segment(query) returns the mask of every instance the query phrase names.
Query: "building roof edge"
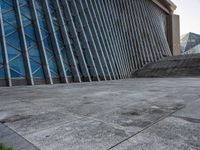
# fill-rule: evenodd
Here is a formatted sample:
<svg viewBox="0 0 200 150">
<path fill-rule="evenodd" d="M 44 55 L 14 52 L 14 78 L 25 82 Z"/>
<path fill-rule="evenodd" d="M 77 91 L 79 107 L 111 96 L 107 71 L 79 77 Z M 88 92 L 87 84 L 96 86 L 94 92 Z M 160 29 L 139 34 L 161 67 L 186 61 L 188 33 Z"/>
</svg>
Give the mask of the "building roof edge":
<svg viewBox="0 0 200 150">
<path fill-rule="evenodd" d="M 151 0 L 156 4 L 162 9 L 166 12 L 168 13 L 172 13 L 176 10 L 177 6 L 170 0 Z"/>
</svg>

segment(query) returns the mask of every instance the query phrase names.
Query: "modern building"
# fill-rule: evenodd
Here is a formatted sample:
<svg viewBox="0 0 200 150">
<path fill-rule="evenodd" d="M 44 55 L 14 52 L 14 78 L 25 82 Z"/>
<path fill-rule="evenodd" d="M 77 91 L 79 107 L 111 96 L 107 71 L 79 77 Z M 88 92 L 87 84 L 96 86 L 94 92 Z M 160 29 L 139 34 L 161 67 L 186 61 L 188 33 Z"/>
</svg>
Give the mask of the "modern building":
<svg viewBox="0 0 200 150">
<path fill-rule="evenodd" d="M 176 7 L 170 0 L 0 0 L 0 86 L 25 85 L 63 83 L 121 79 L 129 78 L 134 71 L 151 62 L 154 62 L 167 56 L 176 55 L 179 50 L 179 16 L 172 14 Z"/>
<path fill-rule="evenodd" d="M 186 34 L 182 36 L 181 37 L 181 54 L 185 55 L 186 54 L 193 54 L 200 53 L 200 36 L 199 34 L 191 33 L 191 32 Z"/>
</svg>

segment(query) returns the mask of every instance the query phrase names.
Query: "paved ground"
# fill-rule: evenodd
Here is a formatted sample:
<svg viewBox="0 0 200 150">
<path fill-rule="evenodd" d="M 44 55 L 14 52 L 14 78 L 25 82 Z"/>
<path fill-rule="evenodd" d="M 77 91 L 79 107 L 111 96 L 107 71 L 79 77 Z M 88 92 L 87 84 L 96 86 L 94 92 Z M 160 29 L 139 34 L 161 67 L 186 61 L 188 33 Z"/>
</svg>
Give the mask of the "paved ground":
<svg viewBox="0 0 200 150">
<path fill-rule="evenodd" d="M 47 150 L 105 150 L 109 149 L 114 150 L 200 150 L 200 78 L 158 79 L 152 79 L 135 79 L 116 81 L 86 83 L 80 84 L 61 85 L 24 87 L 0 88 L 0 143 L 2 142 L 8 146 L 12 146 L 17 150 L 34 150 L 38 149 Z"/>
</svg>

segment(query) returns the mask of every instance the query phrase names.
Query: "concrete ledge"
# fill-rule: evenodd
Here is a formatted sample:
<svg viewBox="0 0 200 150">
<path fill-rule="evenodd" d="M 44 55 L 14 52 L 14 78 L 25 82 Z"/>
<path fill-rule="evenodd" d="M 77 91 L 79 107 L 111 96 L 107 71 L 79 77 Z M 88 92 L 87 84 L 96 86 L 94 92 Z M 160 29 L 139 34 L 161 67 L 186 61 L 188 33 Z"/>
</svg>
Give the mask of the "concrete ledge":
<svg viewBox="0 0 200 150">
<path fill-rule="evenodd" d="M 169 13 L 173 13 L 177 7 L 171 0 L 151 0 L 162 9 L 169 14 Z"/>
</svg>

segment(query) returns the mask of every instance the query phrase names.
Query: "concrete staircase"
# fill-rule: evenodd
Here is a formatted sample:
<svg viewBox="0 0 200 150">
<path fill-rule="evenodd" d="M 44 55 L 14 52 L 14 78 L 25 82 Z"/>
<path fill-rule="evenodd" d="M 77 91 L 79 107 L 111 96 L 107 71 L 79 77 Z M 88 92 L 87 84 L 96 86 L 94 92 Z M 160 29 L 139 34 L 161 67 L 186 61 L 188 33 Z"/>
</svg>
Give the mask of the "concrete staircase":
<svg viewBox="0 0 200 150">
<path fill-rule="evenodd" d="M 194 54 L 192 55 L 184 55 L 168 57 L 162 59 L 162 60 L 152 63 L 148 64 L 141 69 L 137 71 L 132 74 L 132 77 L 200 77 L 200 54 Z"/>
</svg>

